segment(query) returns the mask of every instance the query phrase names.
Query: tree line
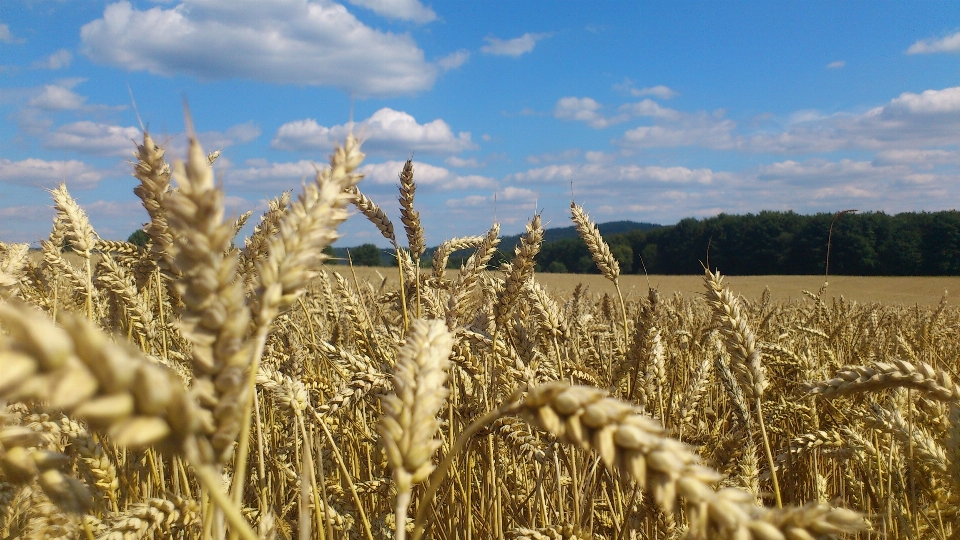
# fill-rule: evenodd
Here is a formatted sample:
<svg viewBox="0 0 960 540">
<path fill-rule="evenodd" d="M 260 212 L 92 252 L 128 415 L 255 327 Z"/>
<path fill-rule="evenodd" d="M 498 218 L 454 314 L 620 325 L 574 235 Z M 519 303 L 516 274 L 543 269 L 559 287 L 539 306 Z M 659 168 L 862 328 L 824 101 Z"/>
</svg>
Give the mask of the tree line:
<svg viewBox="0 0 960 540">
<path fill-rule="evenodd" d="M 603 235 L 625 275 L 642 273 L 674 275 L 700 274 L 704 262 L 728 275 L 810 275 L 825 274 L 829 239 L 830 249 L 829 274 L 834 275 L 896 276 L 929 276 L 960 275 L 960 210 L 936 212 L 912 212 L 889 215 L 883 212 L 801 215 L 794 212 L 763 211 L 758 214 L 734 215 L 725 214 L 703 219 L 688 218 L 668 227 L 626 222 L 638 228 L 621 233 Z M 544 243 L 537 259 L 537 272 L 598 273 L 585 243 L 577 237 Z M 394 265 L 393 251 L 366 244 L 358 247 L 329 249 L 329 255 L 345 264 L 348 250 L 353 264 L 364 266 Z M 507 237 L 490 265 L 495 268 L 512 257 L 516 237 Z M 455 253 L 449 259 L 448 268 L 458 268 L 471 253 L 464 251 Z M 425 266 L 430 264 L 431 248 L 420 263 Z"/>
<path fill-rule="evenodd" d="M 902 213 L 891 216 L 882 212 L 802 215 L 792 212 L 765 211 L 758 214 L 734 215 L 723 214 L 705 219 L 687 218 L 674 225 L 613 235 L 606 238 L 624 273 L 643 273 L 644 269 L 651 274 L 702 274 L 701 261 L 730 275 L 822 275 L 826 269 L 828 238 L 830 245 L 829 272 L 833 275 L 870 275 L 881 276 L 960 275 L 960 211 Z M 590 273 L 597 272 L 584 243 L 577 239 L 560 241 L 544 245 L 538 260 L 540 271 Z"/>
</svg>

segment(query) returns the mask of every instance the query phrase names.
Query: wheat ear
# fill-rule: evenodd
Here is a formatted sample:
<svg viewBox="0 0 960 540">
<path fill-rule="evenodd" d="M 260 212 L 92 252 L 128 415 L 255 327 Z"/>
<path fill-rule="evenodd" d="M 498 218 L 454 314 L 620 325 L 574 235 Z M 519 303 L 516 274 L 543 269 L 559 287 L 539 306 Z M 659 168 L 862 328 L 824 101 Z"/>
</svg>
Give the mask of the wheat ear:
<svg viewBox="0 0 960 540">
<path fill-rule="evenodd" d="M 213 173 L 207 158 L 195 137 L 190 137 L 187 162 L 177 162 L 172 173 L 180 188 L 163 199 L 173 239 L 170 249 L 174 253 L 173 268 L 181 275 L 176 284 L 182 303 L 179 327 L 181 334 L 193 344 L 192 359 L 195 378 L 194 389 L 200 398 L 201 405 L 211 413 L 215 427 L 201 446 L 204 463 L 225 463 L 233 451 L 233 446 L 240 429 L 238 410 L 244 391 L 244 371 L 250 363 L 250 351 L 244 339 L 249 327 L 250 314 L 245 302 L 242 280 L 237 279 L 238 260 L 235 254 L 229 252 L 234 233 L 233 224 L 224 221 L 223 190 L 215 185 Z"/>
<path fill-rule="evenodd" d="M 396 502 L 396 523 L 405 524 L 413 485 L 425 480 L 434 469 L 432 456 L 441 443 L 436 437 L 439 426 L 437 415 L 443 406 L 448 392 L 445 386 L 450 355 L 454 340 L 443 321 L 416 319 L 411 324 L 406 343 L 400 350 L 394 372 L 394 393 L 382 398 L 384 413 L 380 425 L 382 441 L 398 492 Z M 395 538 L 401 540 L 405 539 L 405 527 L 398 525 Z"/>
<path fill-rule="evenodd" d="M 353 196 L 353 204 L 368 220 L 376 226 L 384 238 L 388 240 L 396 247 L 397 241 L 395 234 L 394 227 L 391 221 L 384 211 L 374 202 L 359 190 L 358 186 L 350 186 L 347 191 Z"/>
<path fill-rule="evenodd" d="M 664 430 L 659 423 L 641 414 L 638 409 L 625 402 L 607 397 L 604 391 L 590 387 L 572 387 L 555 381 L 531 389 L 519 405 L 524 417 L 564 441 L 598 453 L 605 464 L 637 482 L 641 488 L 651 493 L 653 500 L 667 513 L 675 512 L 679 497 L 683 499 L 691 535 L 695 538 L 752 538 L 756 539 L 811 538 L 831 534 L 856 532 L 866 525 L 858 513 L 816 505 L 776 510 L 754 506 L 752 494 L 736 489 L 714 490 L 711 486 L 721 479 L 720 473 L 699 464 L 699 457 L 685 445 L 664 435 Z"/>
<path fill-rule="evenodd" d="M 871 365 L 848 367 L 840 371 L 831 379 L 806 385 L 808 392 L 830 398 L 841 396 L 856 392 L 866 392 L 899 387 L 915 389 L 936 400 L 947 402 L 960 402 L 960 385 L 954 382 L 948 373 L 936 369 L 926 363 L 921 362 L 917 365 L 900 359 L 887 362 L 878 362 Z"/>
<path fill-rule="evenodd" d="M 585 243 L 596 265 L 603 275 L 613 283 L 616 289 L 620 303 L 623 329 L 623 352 L 627 350 L 627 342 L 629 338 L 628 321 L 625 304 L 619 284 L 620 267 L 595 223 L 591 221 L 588 215 L 582 207 L 571 201 L 571 217 L 581 238 Z"/>
<path fill-rule="evenodd" d="M 414 171 L 412 159 L 408 159 L 405 164 L 400 174 L 400 193 L 399 200 L 401 207 L 401 217 L 408 240 L 408 246 L 413 259 L 416 264 L 425 249 L 424 231 L 420 219 L 419 212 L 414 209 L 414 201 L 416 189 L 414 178 Z"/>
<path fill-rule="evenodd" d="M 526 233 L 521 237 L 519 245 L 515 249 L 515 257 L 511 263 L 509 273 L 505 276 L 503 289 L 498 298 L 494 308 L 495 317 L 498 327 L 502 326 L 519 302 L 524 286 L 533 276 L 536 256 L 539 252 L 543 239 L 543 229 L 541 223 L 541 218 L 538 213 L 526 226 Z"/>
<path fill-rule="evenodd" d="M 478 247 L 484 240 L 484 236 L 468 236 L 466 237 L 456 237 L 445 241 L 440 244 L 435 251 L 432 260 L 433 274 L 436 279 L 442 281 L 445 276 L 445 271 L 450 255 L 455 252 L 460 250 Z"/>
<path fill-rule="evenodd" d="M 776 467 L 764 420 L 761 401 L 764 391 L 768 384 L 765 368 L 761 361 L 761 355 L 756 346 L 756 338 L 743 312 L 739 301 L 722 282 L 722 277 L 718 270 L 715 274 L 705 267 L 704 283 L 706 290 L 705 296 L 713 314 L 713 319 L 717 324 L 730 358 L 733 371 L 740 377 L 741 387 L 753 403 L 763 442 L 764 451 L 770 471 L 770 475 L 777 506 L 782 508 L 782 500 Z"/>
</svg>

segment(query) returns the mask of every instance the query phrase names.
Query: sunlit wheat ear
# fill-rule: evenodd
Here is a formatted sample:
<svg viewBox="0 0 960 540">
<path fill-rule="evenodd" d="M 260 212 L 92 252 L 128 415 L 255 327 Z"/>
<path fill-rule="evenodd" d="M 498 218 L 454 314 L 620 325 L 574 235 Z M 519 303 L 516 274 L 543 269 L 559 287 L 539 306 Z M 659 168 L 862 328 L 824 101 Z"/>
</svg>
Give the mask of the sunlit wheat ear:
<svg viewBox="0 0 960 540">
<path fill-rule="evenodd" d="M 773 510 L 755 506 L 752 494 L 736 489 L 716 490 L 711 486 L 723 478 L 718 472 L 699 464 L 699 457 L 684 444 L 665 436 L 664 428 L 657 422 L 640 414 L 638 409 L 628 403 L 608 397 L 601 389 L 554 382 L 532 388 L 518 406 L 524 418 L 558 437 L 562 441 L 597 452 L 606 466 L 635 481 L 665 512 L 674 513 L 681 500 L 686 513 L 691 537 L 753 539 L 815 538 L 830 534 L 855 532 L 866 528 L 864 520 L 856 512 L 819 505 Z"/>
<path fill-rule="evenodd" d="M 871 365 L 848 367 L 836 373 L 833 379 L 806 385 L 807 390 L 814 394 L 821 394 L 826 397 L 836 397 L 857 392 L 867 392 L 899 387 L 916 389 L 934 399 L 947 402 L 960 402 L 960 385 L 953 381 L 949 373 L 934 368 L 928 364 L 922 362 L 917 365 L 900 359 L 892 361 L 875 363 Z"/>
<path fill-rule="evenodd" d="M 245 340 L 250 320 L 250 314 L 245 302 L 242 280 L 237 279 L 238 256 L 229 252 L 234 232 L 233 224 L 224 221 L 223 190 L 215 185 L 213 173 L 206 156 L 195 138 L 190 137 L 187 162 L 176 163 L 173 173 L 179 189 L 164 198 L 164 206 L 173 236 L 174 268 L 181 276 L 175 283 L 183 304 L 179 326 L 182 335 L 192 342 L 192 360 L 195 379 L 194 386 L 203 407 L 213 415 L 214 429 L 207 439 L 209 454 L 203 456 L 205 462 L 225 462 L 230 456 L 240 428 L 238 409 L 245 388 L 244 372 L 251 360 L 251 353 Z"/>
<path fill-rule="evenodd" d="M 619 264 L 614 257 L 596 225 L 590 219 L 582 207 L 572 202 L 571 207 L 572 219 L 579 234 L 585 243 L 595 263 L 602 274 L 611 281 L 616 280 L 620 274 Z"/>
<path fill-rule="evenodd" d="M 733 370 L 737 374 L 744 392 L 749 400 L 761 399 L 768 384 L 765 367 L 761 361 L 761 355 L 756 346 L 756 338 L 742 310 L 739 301 L 723 283 L 719 272 L 715 273 L 705 268 L 704 282 L 706 290 L 706 300 L 712 309 L 714 320 L 720 325 L 720 331 L 730 357 Z"/>
<path fill-rule="evenodd" d="M 498 326 L 502 326 L 518 303 L 521 297 L 522 290 L 527 281 L 533 276 L 536 256 L 539 252 L 543 239 L 543 230 L 539 213 L 527 224 L 526 232 L 521 238 L 520 243 L 515 249 L 515 256 L 511 263 L 510 270 L 504 280 L 504 288 L 495 305 L 495 317 Z"/>
<path fill-rule="evenodd" d="M 67 234 L 67 239 L 74 250 L 88 259 L 98 239 L 97 235 L 90 223 L 86 214 L 68 192 L 65 184 L 61 184 L 50 192 L 55 202 L 55 208 L 64 218 Z"/>
<path fill-rule="evenodd" d="M 478 247 L 484 240 L 484 236 L 469 236 L 465 237 L 458 237 L 452 238 L 441 243 L 434 252 L 432 264 L 434 279 L 443 280 L 445 276 L 445 271 L 450 255 L 455 252 L 460 250 Z"/>
<path fill-rule="evenodd" d="M 396 513 L 397 523 L 404 523 L 410 500 L 412 486 L 427 479 L 435 467 L 432 461 L 433 452 L 442 444 L 436 437 L 439 426 L 437 416 L 444 404 L 448 392 L 445 386 L 450 355 L 454 340 L 443 321 L 417 319 L 412 322 L 405 344 L 400 349 L 394 371 L 394 393 L 381 399 L 384 413 L 380 423 L 382 440 L 397 488 Z M 404 527 L 397 527 L 396 539 L 405 538 Z"/>
<path fill-rule="evenodd" d="M 393 224 L 384 211 L 374 202 L 359 190 L 358 186 L 350 186 L 347 190 L 353 197 L 353 204 L 367 219 L 377 227 L 383 237 L 390 241 L 395 247 L 397 243 Z"/>
<path fill-rule="evenodd" d="M 348 216 L 346 207 L 354 197 L 346 191 L 360 180 L 361 176 L 354 172 L 364 158 L 358 139 L 349 134 L 343 147 L 338 147 L 331 158 L 330 167 L 316 174 L 314 181 L 305 185 L 302 193 L 283 216 L 278 225 L 278 234 L 268 241 L 268 255 L 259 261 L 260 289 L 256 295 L 257 305 L 255 314 L 260 325 L 270 324 L 279 312 L 292 305 L 309 281 L 316 276 L 320 265 L 327 257 L 321 252 L 338 238 L 337 228 Z"/>
<path fill-rule="evenodd" d="M 268 208 L 250 236 L 245 239 L 243 248 L 240 253 L 239 272 L 243 276 L 248 295 L 252 293 L 259 285 L 256 267 L 259 260 L 267 255 L 268 243 L 269 239 L 278 233 L 279 222 L 289 206 L 291 194 L 288 190 L 268 202 Z"/>
<path fill-rule="evenodd" d="M 493 256 L 500 241 L 499 235 L 500 227 L 496 222 L 488 232 L 475 252 L 467 261 L 462 268 L 456 280 L 451 286 L 451 294 L 447 304 L 446 317 L 448 327 L 452 329 L 457 326 L 460 316 L 469 311 L 468 304 L 474 295 L 482 273 Z"/>
<path fill-rule="evenodd" d="M 22 244 L 3 244 L 2 257 L 0 260 L 0 298 L 10 298 L 16 295 L 19 289 L 20 281 L 22 275 L 28 262 L 28 256 L 30 245 L 24 243 Z"/>
<path fill-rule="evenodd" d="M 414 172 L 412 159 L 407 159 L 400 176 L 400 195 L 399 200 L 401 207 L 401 217 L 408 240 L 409 249 L 414 261 L 418 262 L 425 250 L 425 242 L 424 231 L 421 224 L 419 213 L 414 208 L 414 202 L 416 187 L 414 179 Z"/>
<path fill-rule="evenodd" d="M 21 415 L 0 412 L 0 471 L 6 484 L 13 486 L 29 486 L 36 481 L 50 499 L 57 503 L 61 510 L 68 512 L 79 512 L 90 508 L 93 502 L 91 494 L 82 482 L 64 475 L 57 469 L 63 469 L 70 461 L 66 455 L 45 448 L 47 444 L 43 436 L 27 426 L 21 424 Z"/>
<path fill-rule="evenodd" d="M 138 145 L 135 154 L 137 161 L 134 165 L 134 175 L 141 183 L 134 188 L 134 193 L 140 198 L 145 209 L 150 217 L 150 222 L 145 225 L 144 230 L 151 240 L 151 253 L 166 274 L 173 275 L 173 252 L 172 248 L 173 238 L 167 219 L 167 213 L 163 203 L 170 192 L 171 170 L 164 158 L 164 150 L 157 145 L 146 131 L 143 132 L 143 145 Z"/>
<path fill-rule="evenodd" d="M 140 352 L 123 343 L 115 343 L 86 319 L 67 313 L 61 314 L 62 328 L 55 326 L 51 320 L 33 309 L 13 304 L 0 304 L 0 323 L 11 335 L 0 351 L 0 399 L 38 399 L 46 401 L 52 409 L 62 411 L 109 435 L 113 443 L 136 448 L 157 445 L 172 454 L 182 454 L 191 450 L 189 443 L 204 422 L 177 376 L 170 371 L 152 364 L 141 356 Z"/>
</svg>

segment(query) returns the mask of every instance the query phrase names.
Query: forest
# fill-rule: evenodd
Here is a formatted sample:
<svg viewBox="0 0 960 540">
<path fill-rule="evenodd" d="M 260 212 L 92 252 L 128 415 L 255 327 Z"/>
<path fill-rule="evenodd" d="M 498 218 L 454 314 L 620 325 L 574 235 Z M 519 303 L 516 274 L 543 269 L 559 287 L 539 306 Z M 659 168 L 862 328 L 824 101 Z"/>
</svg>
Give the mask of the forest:
<svg viewBox="0 0 960 540">
<path fill-rule="evenodd" d="M 826 272 L 828 241 L 830 245 L 829 273 L 837 275 L 890 276 L 931 276 L 960 275 L 960 211 L 902 213 L 894 215 L 878 212 L 801 215 L 794 212 L 763 211 L 758 214 L 733 215 L 725 214 L 703 219 L 687 218 L 674 225 L 658 226 L 644 223 L 627 232 L 604 235 L 624 274 L 643 274 L 688 275 L 703 273 L 702 262 L 731 275 L 817 275 Z M 597 269 L 584 242 L 579 237 L 545 241 L 537 261 L 537 271 L 561 273 L 596 273 Z M 355 264 L 376 265 L 376 247 L 371 244 L 349 249 Z M 514 241 L 505 237 L 497 257 L 492 262 L 494 266 L 512 258 Z M 450 257 L 448 268 L 458 268 L 469 253 L 463 250 Z M 379 250 L 382 265 L 394 264 L 392 251 Z M 420 264 L 428 265 L 432 250 L 428 250 Z"/>
</svg>

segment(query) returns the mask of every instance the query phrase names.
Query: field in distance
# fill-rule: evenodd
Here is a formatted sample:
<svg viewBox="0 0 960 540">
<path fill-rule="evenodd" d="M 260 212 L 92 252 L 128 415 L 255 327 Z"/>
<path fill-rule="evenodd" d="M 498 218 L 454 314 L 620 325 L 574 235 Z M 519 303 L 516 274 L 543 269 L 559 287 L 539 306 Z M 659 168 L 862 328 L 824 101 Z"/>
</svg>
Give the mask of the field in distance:
<svg viewBox="0 0 960 540">
<path fill-rule="evenodd" d="M 826 297 L 840 297 L 862 303 L 879 302 L 886 304 L 936 306 L 946 290 L 950 304 L 958 303 L 952 297 L 960 298 L 960 277 L 916 277 L 830 276 Z M 731 291 L 750 300 L 759 298 L 765 287 L 770 287 L 773 301 L 802 300 L 804 290 L 816 293 L 824 281 L 823 276 L 797 276 L 776 275 L 772 276 L 723 276 Z M 548 290 L 560 297 L 568 297 L 579 283 L 583 283 L 593 294 L 615 293 L 610 282 L 599 274 L 569 274 L 537 273 L 536 278 Z M 698 275 L 650 275 L 649 284 L 658 289 L 663 296 L 679 292 L 685 296 L 704 293 L 703 278 Z M 393 288 L 397 286 L 398 279 L 396 267 L 354 267 L 358 278 L 376 284 L 386 277 L 386 287 Z M 642 275 L 629 275 L 619 277 L 624 296 L 634 298 L 647 295 L 647 278 Z M 327 268 L 350 278 L 350 267 L 338 265 Z M 448 279 L 454 277 L 457 271 L 447 270 Z M 420 270 L 429 273 L 430 269 Z"/>
</svg>

